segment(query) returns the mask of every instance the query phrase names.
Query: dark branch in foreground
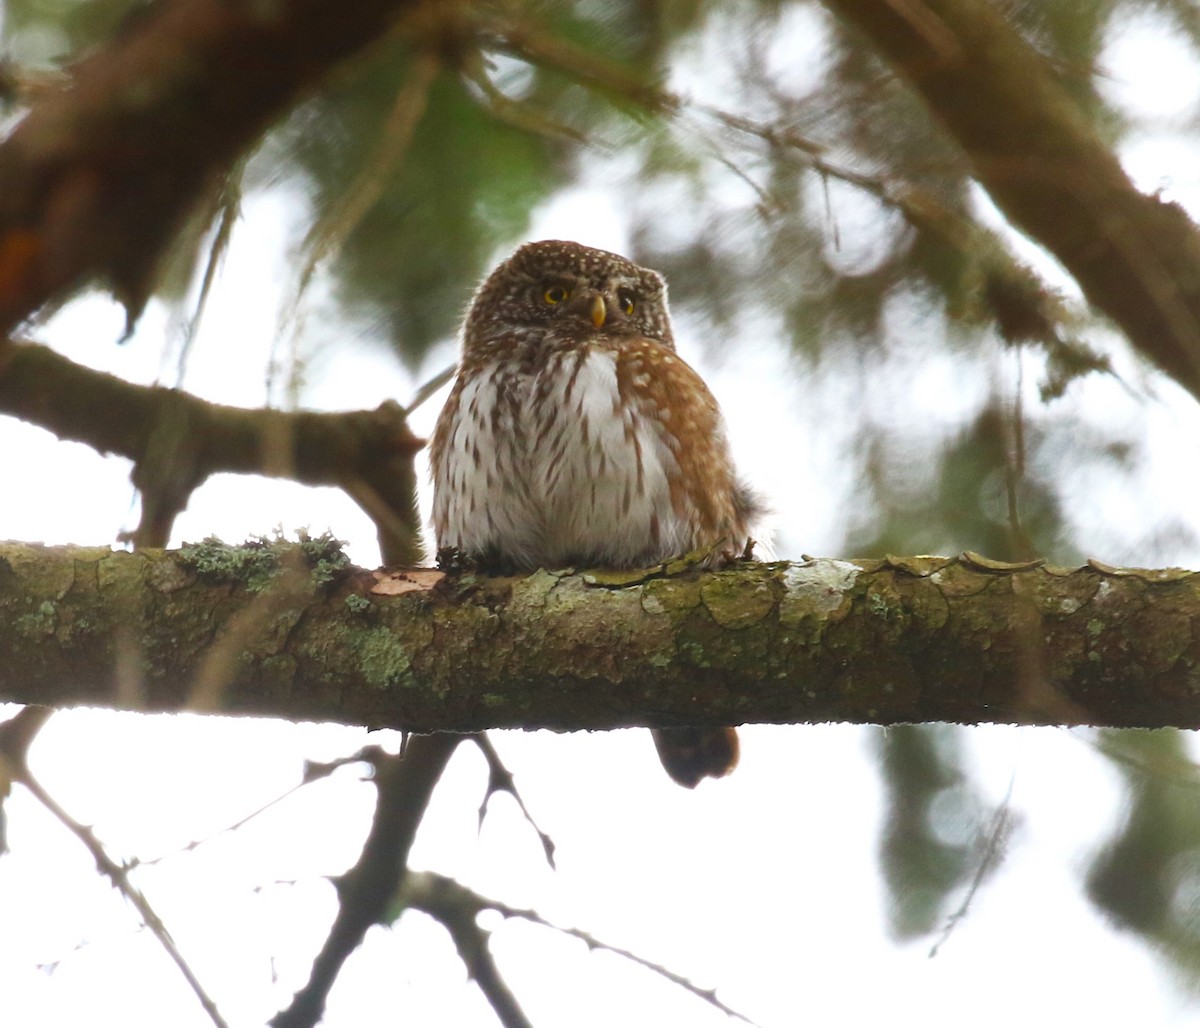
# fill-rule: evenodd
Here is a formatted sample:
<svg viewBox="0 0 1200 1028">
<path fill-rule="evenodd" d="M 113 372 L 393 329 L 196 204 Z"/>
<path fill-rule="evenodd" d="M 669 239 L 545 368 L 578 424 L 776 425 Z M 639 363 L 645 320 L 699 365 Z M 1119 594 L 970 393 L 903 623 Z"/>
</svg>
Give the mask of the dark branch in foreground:
<svg viewBox="0 0 1200 1028">
<path fill-rule="evenodd" d="M 196 200 L 278 118 L 337 64 L 384 33 L 400 12 L 418 7 L 412 0 L 343 0 L 334 6 L 319 0 L 280 0 L 266 5 L 250 0 L 165 0 L 145 7 L 143 16 L 112 42 L 72 67 L 68 85 L 41 98 L 0 147 L 0 327 L 6 330 L 47 302 L 92 279 L 110 282 L 134 313 L 144 304 L 160 254 Z"/>
<path fill-rule="evenodd" d="M 386 912 L 396 901 L 396 894 L 407 872 L 408 854 L 434 788 L 459 740 L 451 736 L 435 736 L 412 739 L 402 756 L 381 756 L 376 763 L 377 807 L 370 832 L 357 864 L 336 881 L 339 902 L 338 912 L 324 945 L 314 962 L 308 983 L 295 996 L 291 1004 L 271 1021 L 272 1028 L 310 1028 L 320 1021 L 330 990 L 345 960 L 360 944 L 367 930 L 374 924 L 387 922 Z"/>
<path fill-rule="evenodd" d="M 0 546 L 0 699 L 56 705 L 98 704 L 144 710 L 189 709 L 189 697 L 206 696 L 202 709 L 433 732 L 475 732 L 491 727 L 574 729 L 778 722 L 1091 724 L 1119 727 L 1200 726 L 1200 575 L 1182 570 L 1130 571 L 1093 563 L 1078 569 L 999 564 L 976 556 L 741 565 L 721 572 L 547 573 L 514 578 L 447 577 L 436 571 L 368 572 L 339 565 L 320 541 L 273 552 L 208 544 L 175 552 Z M 214 649 L 226 653 L 220 682 L 212 682 Z"/>
</svg>

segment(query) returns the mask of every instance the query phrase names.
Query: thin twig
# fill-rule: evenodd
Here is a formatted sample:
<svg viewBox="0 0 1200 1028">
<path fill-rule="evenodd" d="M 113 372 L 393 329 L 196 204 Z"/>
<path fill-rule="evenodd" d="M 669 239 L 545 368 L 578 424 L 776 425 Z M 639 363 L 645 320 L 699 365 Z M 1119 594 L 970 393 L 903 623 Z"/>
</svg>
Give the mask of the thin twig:
<svg viewBox="0 0 1200 1028">
<path fill-rule="evenodd" d="M 987 843 L 970 885 L 960 907 L 948 918 L 941 934 L 927 954 L 930 959 L 936 957 L 941 947 L 946 943 L 957 926 L 967 915 L 970 907 L 985 878 L 994 867 L 1010 831 L 1011 809 L 1010 802 L 1015 780 L 1015 773 L 1010 779 L 1005 796 L 994 812 L 988 831 Z"/>
<path fill-rule="evenodd" d="M 531 1028 L 531 1024 L 501 974 L 488 946 L 490 933 L 479 926 L 477 918 L 480 909 L 475 895 L 444 876 L 423 872 L 409 875 L 401 895 L 404 905 L 428 914 L 445 927 L 451 937 L 471 979 L 479 986 L 504 1028 Z"/>
<path fill-rule="evenodd" d="M 513 797 L 527 822 L 539 836 L 547 863 L 552 869 L 556 868 L 554 856 L 555 845 L 551 837 L 539 827 L 530 813 L 516 787 L 512 774 L 502 762 L 493 744 L 485 733 L 480 733 L 471 737 L 486 759 L 489 769 L 489 778 L 487 790 L 478 811 L 479 825 L 481 829 L 491 796 L 498 792 L 505 792 Z"/>
<path fill-rule="evenodd" d="M 532 909 L 516 908 L 477 893 L 451 878 L 427 871 L 408 875 L 402 895 L 406 904 L 429 914 L 445 924 L 443 917 L 452 905 L 458 912 L 456 916 L 468 914 L 475 916 L 486 910 L 492 910 L 507 918 L 522 919 L 583 941 L 591 950 L 602 950 L 616 954 L 653 972 L 701 999 L 731 1018 L 736 1018 L 750 1025 L 757 1025 L 749 1017 L 730 1007 L 717 998 L 715 989 L 702 989 L 685 977 L 626 949 L 607 943 L 584 931 L 554 924 Z"/>
<path fill-rule="evenodd" d="M 99 870 L 135 909 L 179 970 L 212 1022 L 219 1028 L 226 1028 L 226 1022 L 190 967 L 184 959 L 159 916 L 139 889 L 129 880 L 128 869 L 115 862 L 107 853 L 92 831 L 72 818 L 41 786 L 26 767 L 16 767 L 12 778 L 21 783 L 42 805 L 82 843 L 92 856 Z"/>
<path fill-rule="evenodd" d="M 280 360 L 278 354 L 286 340 L 292 351 L 289 389 L 295 385 L 295 369 L 300 364 L 295 355 L 297 341 L 302 331 L 305 309 L 302 302 L 319 266 L 335 259 L 349 237 L 379 200 L 408 151 L 415 131 L 426 109 L 430 90 L 441 68 L 440 58 L 433 51 L 423 51 L 414 54 L 407 78 L 397 95 L 380 133 L 378 144 L 338 199 L 310 228 L 302 246 L 305 258 L 283 310 L 275 336 L 265 385 L 269 396 L 273 393 Z"/>
<path fill-rule="evenodd" d="M 454 377 L 457 368 L 457 364 L 452 364 L 429 380 L 418 389 L 409 404 L 403 411 L 404 417 L 410 417 L 412 413 L 426 402 Z"/>
<path fill-rule="evenodd" d="M 479 89 L 488 105 L 489 113 L 498 120 L 515 128 L 559 143 L 564 139 L 577 144 L 611 152 L 613 146 L 598 142 L 583 132 L 550 117 L 542 112 L 533 110 L 528 105 L 512 99 L 493 83 L 482 66 L 482 61 L 461 68 L 463 76 Z"/>
<path fill-rule="evenodd" d="M 441 68 L 440 58 L 432 52 L 420 52 L 414 55 L 407 79 L 399 91 L 380 133 L 378 144 L 339 199 L 310 229 L 304 243 L 307 259 L 298 278 L 297 298 L 304 293 L 317 266 L 335 257 L 347 239 L 379 200 L 406 155 L 417 127 L 426 109 L 430 90 Z"/>
<path fill-rule="evenodd" d="M 272 1028 L 310 1028 L 321 1020 L 328 994 L 346 959 L 360 944 L 369 927 L 383 921 L 408 873 L 408 854 L 434 788 L 461 737 L 445 734 L 412 738 L 403 757 L 381 756 L 375 765 L 378 802 L 370 831 L 356 865 L 335 881 L 339 907 L 323 947 L 315 959 L 307 984 L 294 996 L 290 1005 L 271 1020 Z"/>
<path fill-rule="evenodd" d="M 229 250 L 234 228 L 241 214 L 241 178 L 245 165 L 243 158 L 226 177 L 219 195 L 217 225 L 208 252 L 200 288 L 194 308 L 182 330 L 175 372 L 175 387 L 181 387 L 185 377 L 188 360 L 214 285 L 217 273 Z"/>
<path fill-rule="evenodd" d="M 327 762 L 307 762 L 303 778 L 290 788 L 241 818 L 201 839 L 194 839 L 173 851 L 156 857 L 130 860 L 126 869 L 155 865 L 181 853 L 191 852 L 225 835 L 238 831 L 252 821 L 284 801 L 305 787 L 325 778 L 341 767 L 356 763 L 374 763 L 383 753 L 378 747 L 368 746 L 353 754 Z"/>
</svg>

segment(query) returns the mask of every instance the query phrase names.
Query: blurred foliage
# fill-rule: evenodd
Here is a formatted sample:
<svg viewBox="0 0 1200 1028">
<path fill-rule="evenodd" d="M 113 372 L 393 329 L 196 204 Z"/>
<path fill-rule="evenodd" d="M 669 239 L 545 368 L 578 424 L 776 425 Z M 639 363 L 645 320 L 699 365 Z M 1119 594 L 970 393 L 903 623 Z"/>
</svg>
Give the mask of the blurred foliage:
<svg viewBox="0 0 1200 1028">
<path fill-rule="evenodd" d="M 902 940 L 930 934 L 949 918 L 948 903 L 970 881 L 974 887 L 998 866 L 997 856 L 1008 838 L 991 839 L 991 819 L 964 765 L 964 730 L 954 725 L 902 725 L 876 731 L 874 740 L 885 787 L 886 820 L 881 840 L 881 863 L 890 901 L 888 917 L 891 934 Z"/>
<path fill-rule="evenodd" d="M 1083 375 L 1110 374 L 1106 340 L 1094 315 L 1064 299 L 1022 260 L 981 199 L 964 158 L 915 97 L 864 45 L 815 2 L 666 0 L 618 4 L 584 1 L 438 5 L 343 71 L 276 128 L 204 216 L 230 227 L 241 192 L 298 185 L 312 229 L 295 254 L 298 295 L 319 270 L 331 284 L 326 320 L 388 343 L 411 367 L 454 330 L 475 284 L 497 254 L 523 239 L 539 206 L 575 185 L 608 190 L 630 236 L 632 256 L 666 273 L 675 309 L 710 327 L 705 341 L 733 352 L 765 334 L 789 347 L 807 379 L 796 390 L 799 405 L 823 389 L 840 396 L 836 416 L 852 424 L 845 546 L 858 555 L 976 550 L 996 558 L 1080 561 L 1066 518 L 1073 505 L 1090 501 L 1064 493 L 1065 472 L 1091 462 L 1123 475 L 1137 462 L 1130 443 L 1046 414 Z M 951 895 L 979 870 L 983 806 L 971 781 L 958 728 L 895 728 L 879 736 L 878 757 L 888 796 L 882 863 L 892 899 L 891 928 L 901 939 L 935 929 Z M 1130 816 L 1089 872 L 1089 894 L 1121 924 L 1146 936 L 1188 970 L 1197 966 L 1200 831 L 1195 788 L 1146 771 L 1152 763 L 1185 760 L 1177 735 L 1107 736 L 1128 780 Z M 1113 32 L 1135 16 L 1153 16 L 1200 51 L 1200 16 L 1192 0 L 1047 0 L 1002 7 L 1050 63 L 1102 136 L 1115 144 L 1137 129 L 1105 100 L 1101 55 Z M 35 92 L 40 74 L 101 43 L 147 5 L 126 0 L 8 0 L 3 8 L 0 81 L 8 100 Z M 987 380 L 972 408 L 951 427 L 928 425 L 924 396 L 895 370 L 914 359 Z M 1017 407 L 1017 344 L 1049 405 L 1035 411 Z M 183 267 L 206 263 L 200 217 L 165 288 L 180 296 Z M 868 400 L 873 382 L 893 374 L 900 399 L 890 408 Z"/>
<path fill-rule="evenodd" d="M 351 228 L 337 262 L 337 300 L 357 318 L 375 326 L 379 337 L 392 340 L 399 351 L 414 361 L 436 340 L 452 332 L 486 260 L 500 243 L 520 235 L 536 202 L 564 181 L 568 170 L 559 143 L 497 122 L 472 98 L 461 80 L 443 72 L 429 86 L 424 113 L 398 166 L 382 170 L 387 182 L 369 215 Z M 324 213 L 341 199 L 381 136 L 383 123 L 413 66 L 409 49 L 395 44 L 301 109 L 272 141 L 271 158 L 306 176 L 305 188 L 316 213 Z"/>
<path fill-rule="evenodd" d="M 926 492 L 901 492 L 892 481 L 891 450 L 885 428 L 874 434 L 866 458 L 866 474 L 876 507 L 887 515 L 870 526 L 880 533 L 872 537 L 851 538 L 848 549 L 856 553 L 954 553 L 969 549 L 1003 560 L 1018 561 L 1049 553 L 1068 564 L 1083 560 L 1062 536 L 1062 519 L 1053 479 L 1053 464 L 1027 460 L 1025 452 L 1059 444 L 1056 436 L 1048 438 L 1035 426 L 1023 425 L 1018 414 L 994 399 L 945 447 L 933 486 Z"/>
<path fill-rule="evenodd" d="M 1176 731 L 1129 731 L 1100 733 L 1100 750 L 1113 759 L 1125 779 L 1126 808 L 1124 821 L 1113 838 L 1096 855 L 1087 873 L 1087 893 L 1120 927 L 1142 934 L 1171 959 L 1187 987 L 1200 990 L 1200 771 L 1190 757 L 1184 736 Z"/>
<path fill-rule="evenodd" d="M 146 0 L 5 0 L 3 7 L 4 57 L 26 67 L 43 68 L 66 63 L 79 58 L 104 41 L 112 38 L 149 6 Z"/>
</svg>

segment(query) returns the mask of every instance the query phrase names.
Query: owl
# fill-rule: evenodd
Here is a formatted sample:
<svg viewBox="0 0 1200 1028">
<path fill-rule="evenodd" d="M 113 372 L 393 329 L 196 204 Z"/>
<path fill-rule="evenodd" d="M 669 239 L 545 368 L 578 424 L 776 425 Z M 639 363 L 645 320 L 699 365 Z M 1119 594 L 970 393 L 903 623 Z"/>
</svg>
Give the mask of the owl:
<svg viewBox="0 0 1200 1028">
<path fill-rule="evenodd" d="M 701 378 L 676 354 L 663 277 L 616 254 L 552 239 L 524 245 L 492 272 L 475 294 L 462 328 L 462 354 L 453 388 L 437 422 L 431 448 L 434 528 L 438 550 L 453 549 L 487 567 L 508 571 L 571 567 L 636 568 L 705 549 L 710 567 L 744 554 L 763 510 L 736 475 L 719 406 Z M 728 774 L 738 759 L 735 730 L 674 728 L 653 731 L 660 759 L 673 780 L 692 788 L 704 777 Z"/>
</svg>

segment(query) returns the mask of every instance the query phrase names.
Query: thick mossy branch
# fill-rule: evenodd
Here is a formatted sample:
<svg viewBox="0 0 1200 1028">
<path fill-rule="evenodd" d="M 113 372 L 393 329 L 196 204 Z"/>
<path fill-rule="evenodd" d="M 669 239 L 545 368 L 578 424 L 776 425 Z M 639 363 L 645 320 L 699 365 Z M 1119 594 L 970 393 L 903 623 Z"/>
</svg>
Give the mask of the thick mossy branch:
<svg viewBox="0 0 1200 1028">
<path fill-rule="evenodd" d="M 280 549 L 274 576 L 257 561 L 214 561 L 212 550 L 137 553 L 8 544 L 0 548 L 0 699 L 52 705 L 92 704 L 146 710 L 199 709 L 433 731 L 469 732 L 494 727 L 601 729 L 619 726 L 843 721 L 881 723 L 936 721 L 1200 727 L 1200 575 L 1190 572 L 995 564 L 976 556 L 742 565 L 722 572 L 654 575 L 616 586 L 590 575 L 543 572 L 517 578 L 447 577 L 428 569 L 390 573 L 339 567 L 319 541 Z"/>
</svg>

